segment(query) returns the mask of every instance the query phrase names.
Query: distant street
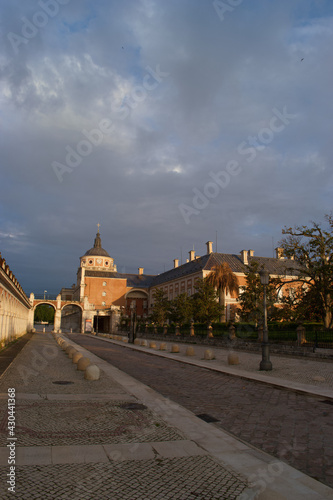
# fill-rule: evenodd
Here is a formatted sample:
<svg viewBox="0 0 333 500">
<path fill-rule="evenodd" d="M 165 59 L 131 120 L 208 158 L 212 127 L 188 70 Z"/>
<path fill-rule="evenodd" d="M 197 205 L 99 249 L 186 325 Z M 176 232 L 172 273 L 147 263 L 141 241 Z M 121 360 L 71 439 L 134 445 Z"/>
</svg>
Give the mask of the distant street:
<svg viewBox="0 0 333 500">
<path fill-rule="evenodd" d="M 197 415 L 207 414 L 218 421 L 213 424 L 229 432 L 238 438 L 284 461 L 312 477 L 332 487 L 333 483 L 333 401 L 324 402 L 324 399 L 273 387 L 267 384 L 243 379 L 132 350 L 83 335 L 70 335 L 73 340 L 103 359 L 172 400 L 182 405 Z"/>
</svg>

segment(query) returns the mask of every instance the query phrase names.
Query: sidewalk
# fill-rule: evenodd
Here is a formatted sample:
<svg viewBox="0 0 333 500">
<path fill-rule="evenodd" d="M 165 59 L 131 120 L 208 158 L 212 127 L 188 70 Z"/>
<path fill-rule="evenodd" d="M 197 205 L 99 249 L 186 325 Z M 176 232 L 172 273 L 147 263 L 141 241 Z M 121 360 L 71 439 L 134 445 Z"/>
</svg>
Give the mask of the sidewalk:
<svg viewBox="0 0 333 500">
<path fill-rule="evenodd" d="M 333 490 L 265 454 L 238 441 L 210 424 L 204 422 L 182 407 L 172 402 L 79 346 L 77 350 L 90 358 L 101 370 L 101 378 L 97 381 L 86 381 L 69 358 L 61 349 L 50 334 L 35 334 L 0 378 L 0 400 L 1 416 L 0 433 L 1 499 L 8 499 L 111 499 L 142 499 L 146 500 L 163 499 L 233 499 L 248 500 L 254 498 L 266 500 L 333 498 Z M 14 439 L 9 439 L 7 402 L 9 388 L 16 389 L 15 494 L 7 491 L 9 449 L 6 445 Z M 253 485 L 250 489 L 248 477 Z"/>
<path fill-rule="evenodd" d="M 259 366 L 261 359 L 261 353 L 256 353 L 241 351 L 233 351 L 229 349 L 205 345 L 176 342 L 164 342 L 167 350 L 159 350 L 162 341 L 147 340 L 146 346 L 123 343 L 128 338 L 123 336 L 121 341 L 98 336 L 100 339 L 135 349 L 202 367 L 225 373 L 263 382 L 276 386 L 308 393 L 322 397 L 333 398 L 333 361 L 327 360 L 303 358 L 296 358 L 274 354 L 270 356 L 273 367 L 272 371 L 259 371 Z M 228 355 L 232 353 L 238 357 L 239 365 L 228 365 Z M 213 351 L 214 359 L 208 361 L 203 358 L 206 350 Z M 171 347 L 175 344 L 179 346 L 179 353 L 171 353 Z M 190 347 L 194 349 L 194 355 L 186 355 L 186 351 Z M 150 347 L 151 342 L 155 343 L 156 347 Z M 140 342 L 144 340 L 140 338 Z"/>
</svg>

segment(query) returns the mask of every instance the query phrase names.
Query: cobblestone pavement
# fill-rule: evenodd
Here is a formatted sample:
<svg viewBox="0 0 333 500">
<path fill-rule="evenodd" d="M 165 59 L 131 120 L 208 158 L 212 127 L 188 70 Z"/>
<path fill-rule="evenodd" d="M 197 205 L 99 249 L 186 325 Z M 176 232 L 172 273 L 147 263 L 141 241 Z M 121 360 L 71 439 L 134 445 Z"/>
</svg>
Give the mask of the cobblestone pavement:
<svg viewBox="0 0 333 500">
<path fill-rule="evenodd" d="M 223 499 L 230 500 L 239 498 L 244 488 L 244 484 L 236 474 L 222 468 L 220 463 L 212 457 L 206 456 L 153 460 L 125 461 L 120 464 L 113 463 L 105 464 L 93 464 L 38 466 L 17 467 L 17 485 L 15 497 L 24 500 L 74 499 L 81 500 L 158 500 L 214 500 Z M 1 495 L 1 500 L 13 500 L 14 494 L 3 491 Z M 1 484 L 5 483 L 4 475 L 2 470 Z"/>
<path fill-rule="evenodd" d="M 98 381 L 87 381 L 56 343 L 50 334 L 34 334 L 0 379 L 0 499 L 41 500 L 61 499 L 86 500 L 90 499 L 109 500 L 201 499 L 224 500 L 240 498 L 244 491 L 248 500 L 247 483 L 244 477 L 187 438 L 176 428 L 165 423 L 161 417 L 141 403 L 105 372 Z M 8 491 L 9 451 L 6 445 L 8 437 L 7 391 L 10 386 L 16 389 L 17 398 L 15 411 L 16 421 L 16 489 L 14 494 Z"/>
<path fill-rule="evenodd" d="M 132 442 L 140 440 L 140 442 L 169 441 L 183 439 L 182 435 L 174 429 L 167 426 L 162 419 L 155 415 L 147 409 L 137 410 L 132 410 L 124 408 L 123 402 L 104 402 L 78 401 L 74 402 L 62 401 L 38 401 L 22 400 L 16 404 L 16 436 L 21 446 L 76 445 L 102 444 Z M 6 446 L 8 434 L 7 427 L 7 416 L 6 411 L 7 401 L 0 402 L 0 414 L 2 418 L 0 422 L 0 446 Z"/>
<path fill-rule="evenodd" d="M 277 378 L 323 388 L 333 388 L 333 360 L 329 360 L 305 358 L 293 358 L 289 356 L 277 355 L 270 355 L 273 366 L 273 371 L 265 371 L 265 375 L 273 379 Z M 215 358 L 215 363 L 221 366 L 228 367 L 228 356 L 232 351 L 239 357 L 239 364 L 231 367 L 236 370 L 244 370 L 253 373 L 258 373 L 261 357 L 261 353 L 253 353 L 242 351 L 234 351 L 226 349 L 217 348 L 211 347 L 214 352 Z M 194 345 L 195 352 L 198 359 L 204 359 L 204 352 L 209 346 Z M 189 344 L 180 344 L 184 353 Z"/>
<path fill-rule="evenodd" d="M 127 373 L 198 415 L 207 414 L 218 420 L 215 424 L 239 438 L 272 455 L 277 457 L 310 476 L 332 487 L 333 483 L 333 401 L 274 387 L 263 383 L 247 380 L 202 368 L 139 352 L 91 337 L 77 335 L 72 337 L 74 341 L 88 349 L 101 358 Z"/>
</svg>

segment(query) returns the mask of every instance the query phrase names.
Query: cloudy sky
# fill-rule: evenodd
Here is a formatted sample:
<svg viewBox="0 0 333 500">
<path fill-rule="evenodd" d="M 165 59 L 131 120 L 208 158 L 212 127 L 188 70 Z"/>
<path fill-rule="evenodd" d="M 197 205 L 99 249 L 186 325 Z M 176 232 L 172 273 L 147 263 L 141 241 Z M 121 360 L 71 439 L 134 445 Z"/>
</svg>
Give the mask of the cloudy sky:
<svg viewBox="0 0 333 500">
<path fill-rule="evenodd" d="M 75 282 L 79 258 L 92 246 L 99 221 L 103 246 L 114 259 L 120 272 L 135 272 L 142 266 L 147 274 L 156 274 L 171 268 L 173 258 L 185 258 L 194 245 L 197 255 L 205 253 L 206 240 L 218 241 L 218 252 L 234 253 L 252 248 L 256 255 L 272 256 L 272 248 L 279 243 L 282 227 L 322 220 L 332 207 L 333 5 L 332 0 L 122 0 L 1 0 L 0 93 L 1 160 L 0 205 L 0 250 L 26 291 L 55 293 Z"/>
</svg>

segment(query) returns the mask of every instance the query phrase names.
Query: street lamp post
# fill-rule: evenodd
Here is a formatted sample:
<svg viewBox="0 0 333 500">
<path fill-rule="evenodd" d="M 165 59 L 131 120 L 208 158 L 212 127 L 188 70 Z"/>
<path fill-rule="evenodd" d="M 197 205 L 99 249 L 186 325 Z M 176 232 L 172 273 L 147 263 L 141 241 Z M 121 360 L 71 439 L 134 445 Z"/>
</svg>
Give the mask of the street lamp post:
<svg viewBox="0 0 333 500">
<path fill-rule="evenodd" d="M 44 290 L 44 301 L 45 299 L 45 295 L 47 292 L 47 290 Z"/>
<path fill-rule="evenodd" d="M 261 284 L 263 285 L 263 297 L 264 319 L 263 331 L 262 354 L 262 359 L 260 363 L 260 370 L 268 371 L 272 370 L 272 364 L 270 360 L 269 349 L 268 337 L 267 316 L 267 307 L 266 292 L 266 288 L 269 282 L 269 274 L 267 270 L 264 269 L 259 272 Z"/>
<path fill-rule="evenodd" d="M 96 335 L 98 335 L 98 324 L 99 314 L 99 310 L 96 310 L 97 319 L 96 320 Z"/>
<path fill-rule="evenodd" d="M 129 341 L 130 343 L 134 343 L 135 336 L 136 316 L 136 306 L 135 301 L 132 301 L 130 305 L 131 315 L 131 324 Z"/>
</svg>

